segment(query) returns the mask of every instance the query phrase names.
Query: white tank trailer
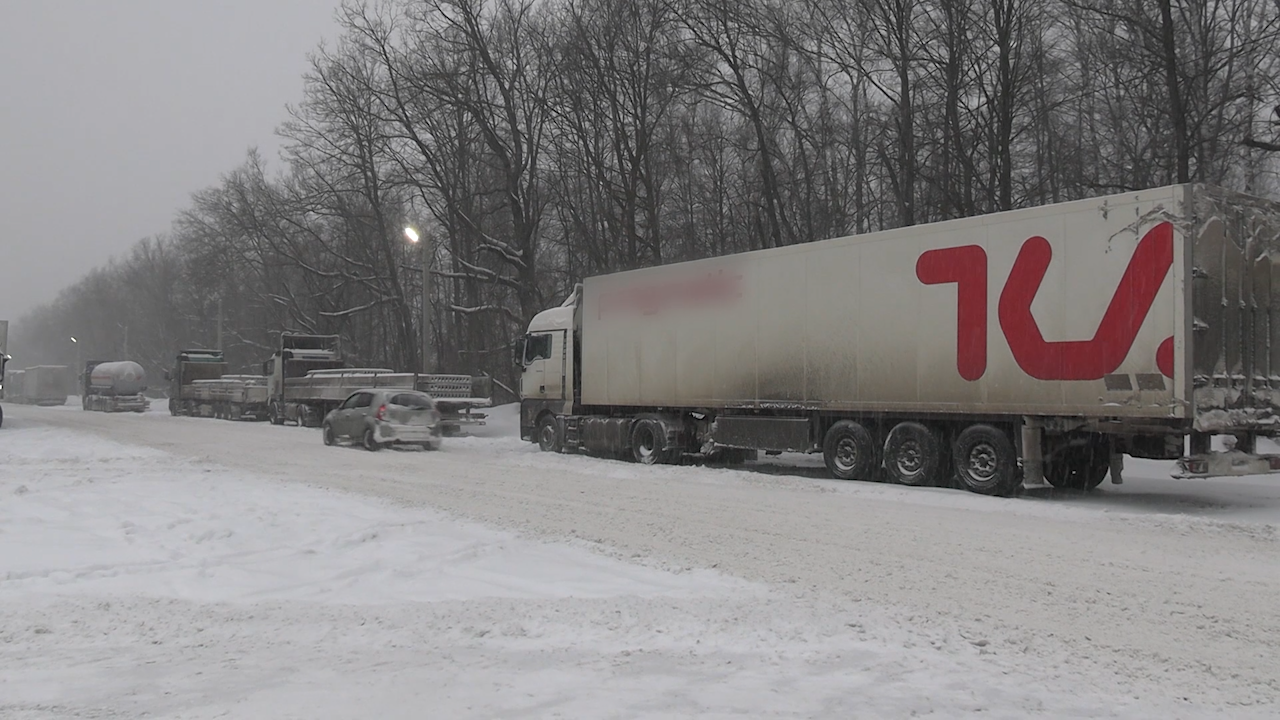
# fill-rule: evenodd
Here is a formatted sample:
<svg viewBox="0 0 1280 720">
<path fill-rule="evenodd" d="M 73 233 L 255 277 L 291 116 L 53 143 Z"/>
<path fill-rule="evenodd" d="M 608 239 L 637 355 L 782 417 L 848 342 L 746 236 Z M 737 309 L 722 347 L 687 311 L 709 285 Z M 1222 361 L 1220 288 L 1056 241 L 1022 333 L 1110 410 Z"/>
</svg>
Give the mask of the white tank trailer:
<svg viewBox="0 0 1280 720">
<path fill-rule="evenodd" d="M 1204 185 L 1179 185 L 587 278 L 567 303 L 534 316 L 521 347 L 521 435 L 549 451 L 625 455 L 643 463 L 676 462 L 687 453 L 738 461 L 762 451 L 820 453 L 835 478 L 953 486 L 984 494 L 1011 494 L 1024 484 L 1091 490 L 1108 476 L 1121 482 L 1123 455 L 1177 461 L 1181 477 L 1280 473 L 1280 456 L 1257 453 L 1258 437 L 1280 437 L 1280 204 Z M 1211 452 L 1212 437 L 1221 436 L 1229 451 Z"/>
<path fill-rule="evenodd" d="M 85 410 L 109 412 L 145 412 L 149 406 L 149 401 L 143 394 L 147 387 L 145 370 L 137 362 L 127 361 L 87 362 L 82 389 L 82 405 Z"/>
</svg>

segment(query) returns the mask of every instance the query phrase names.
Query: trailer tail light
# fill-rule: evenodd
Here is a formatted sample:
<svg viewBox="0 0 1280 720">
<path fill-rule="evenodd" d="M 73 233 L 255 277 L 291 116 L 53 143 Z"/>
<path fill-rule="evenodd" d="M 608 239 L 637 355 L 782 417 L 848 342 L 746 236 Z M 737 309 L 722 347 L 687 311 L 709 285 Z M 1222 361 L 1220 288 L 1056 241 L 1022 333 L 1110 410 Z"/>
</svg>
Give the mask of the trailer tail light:
<svg viewBox="0 0 1280 720">
<path fill-rule="evenodd" d="M 385 419 L 385 415 L 387 408 L 387 404 L 382 404 L 378 409 L 375 414 L 375 419 L 380 420 L 380 421 Z"/>
<path fill-rule="evenodd" d="M 1269 465 L 1270 471 L 1280 471 L 1280 455 L 1271 455 L 1267 457 Z"/>
</svg>

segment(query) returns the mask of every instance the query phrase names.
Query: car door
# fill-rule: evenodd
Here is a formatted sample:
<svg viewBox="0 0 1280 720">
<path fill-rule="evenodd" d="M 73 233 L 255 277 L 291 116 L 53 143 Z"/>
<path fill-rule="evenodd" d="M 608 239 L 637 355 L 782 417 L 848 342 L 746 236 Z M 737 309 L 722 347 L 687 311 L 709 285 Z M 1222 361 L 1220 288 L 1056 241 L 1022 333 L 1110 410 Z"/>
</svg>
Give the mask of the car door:
<svg viewBox="0 0 1280 720">
<path fill-rule="evenodd" d="M 351 418 L 355 405 L 360 393 L 353 393 L 340 405 L 331 422 L 331 425 L 335 434 L 341 437 L 349 437 L 351 434 Z"/>
<path fill-rule="evenodd" d="M 348 435 L 353 438 L 359 439 L 363 436 L 367 423 L 367 418 L 372 415 L 373 411 L 371 407 L 373 399 L 373 392 L 359 392 L 353 398 L 354 404 L 350 411 Z"/>
</svg>

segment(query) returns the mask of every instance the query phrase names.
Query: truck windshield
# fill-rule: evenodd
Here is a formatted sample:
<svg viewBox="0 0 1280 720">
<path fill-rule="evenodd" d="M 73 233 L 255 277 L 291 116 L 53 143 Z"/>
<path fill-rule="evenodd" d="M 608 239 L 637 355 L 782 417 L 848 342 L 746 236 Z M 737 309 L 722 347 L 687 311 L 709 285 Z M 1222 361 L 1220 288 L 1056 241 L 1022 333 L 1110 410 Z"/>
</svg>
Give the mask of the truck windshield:
<svg viewBox="0 0 1280 720">
<path fill-rule="evenodd" d="M 529 336 L 525 346 L 525 365 L 540 359 L 549 359 L 551 352 L 552 338 L 551 334 L 538 334 Z"/>
</svg>

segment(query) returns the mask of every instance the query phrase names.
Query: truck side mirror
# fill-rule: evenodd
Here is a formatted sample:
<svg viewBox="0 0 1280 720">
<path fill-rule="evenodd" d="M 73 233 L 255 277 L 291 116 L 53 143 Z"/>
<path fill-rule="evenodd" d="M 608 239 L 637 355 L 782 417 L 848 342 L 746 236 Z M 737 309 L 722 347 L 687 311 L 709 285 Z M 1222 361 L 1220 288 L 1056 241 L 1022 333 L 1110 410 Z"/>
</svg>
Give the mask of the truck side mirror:
<svg viewBox="0 0 1280 720">
<path fill-rule="evenodd" d="M 527 336 L 523 336 L 516 341 L 513 351 L 513 363 L 519 367 L 523 367 L 527 341 Z"/>
</svg>

